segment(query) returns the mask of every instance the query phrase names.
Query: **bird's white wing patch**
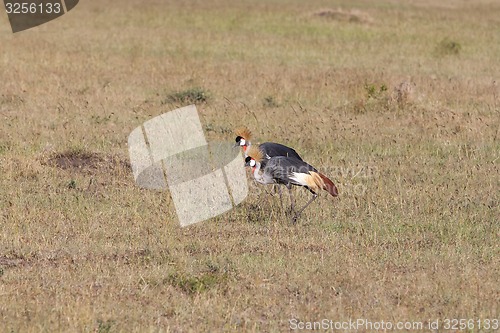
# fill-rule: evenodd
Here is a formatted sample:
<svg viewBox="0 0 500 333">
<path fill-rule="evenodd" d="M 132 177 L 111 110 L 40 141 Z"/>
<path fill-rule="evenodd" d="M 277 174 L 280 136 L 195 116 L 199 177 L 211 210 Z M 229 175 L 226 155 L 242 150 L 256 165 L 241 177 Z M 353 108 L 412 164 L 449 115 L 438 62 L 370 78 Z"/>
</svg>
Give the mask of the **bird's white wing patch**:
<svg viewBox="0 0 500 333">
<path fill-rule="evenodd" d="M 292 174 L 290 177 L 290 179 L 295 181 L 299 184 L 305 186 L 307 186 L 308 185 L 307 178 L 311 176 L 307 173 L 302 173 L 292 172 Z"/>
</svg>

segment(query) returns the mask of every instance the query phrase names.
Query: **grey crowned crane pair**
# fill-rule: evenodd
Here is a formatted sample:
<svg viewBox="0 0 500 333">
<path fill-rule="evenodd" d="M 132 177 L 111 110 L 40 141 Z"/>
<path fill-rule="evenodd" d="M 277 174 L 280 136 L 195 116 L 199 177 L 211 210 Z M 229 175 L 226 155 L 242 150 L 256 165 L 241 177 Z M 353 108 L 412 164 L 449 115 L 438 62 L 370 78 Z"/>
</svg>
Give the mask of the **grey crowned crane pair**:
<svg viewBox="0 0 500 333">
<path fill-rule="evenodd" d="M 261 144 L 257 147 L 251 145 L 251 132 L 246 128 L 241 128 L 235 131 L 236 135 L 236 145 L 241 147 L 245 155 L 245 166 L 252 168 L 252 172 L 255 179 L 258 183 L 265 184 L 283 184 L 288 188 L 291 202 L 292 219 L 292 223 L 295 223 L 300 215 L 317 197 L 318 193 L 321 189 L 325 190 L 334 197 L 338 196 L 338 190 L 332 181 L 327 177 L 319 172 L 312 166 L 305 162 L 295 150 L 282 144 L 267 142 Z M 293 196 L 291 191 L 292 185 L 297 186 L 304 187 L 312 193 L 312 197 L 300 210 L 296 211 Z"/>
</svg>

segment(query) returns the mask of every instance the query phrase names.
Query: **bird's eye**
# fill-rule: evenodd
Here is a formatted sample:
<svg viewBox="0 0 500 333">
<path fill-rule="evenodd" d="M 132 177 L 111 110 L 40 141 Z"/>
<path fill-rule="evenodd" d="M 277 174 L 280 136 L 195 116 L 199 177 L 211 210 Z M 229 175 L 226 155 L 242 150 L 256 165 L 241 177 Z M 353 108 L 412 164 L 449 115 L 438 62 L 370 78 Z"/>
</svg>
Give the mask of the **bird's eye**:
<svg viewBox="0 0 500 333">
<path fill-rule="evenodd" d="M 251 159 L 249 164 L 251 167 L 255 167 L 256 163 L 255 160 L 252 159 L 252 161 Z"/>
</svg>

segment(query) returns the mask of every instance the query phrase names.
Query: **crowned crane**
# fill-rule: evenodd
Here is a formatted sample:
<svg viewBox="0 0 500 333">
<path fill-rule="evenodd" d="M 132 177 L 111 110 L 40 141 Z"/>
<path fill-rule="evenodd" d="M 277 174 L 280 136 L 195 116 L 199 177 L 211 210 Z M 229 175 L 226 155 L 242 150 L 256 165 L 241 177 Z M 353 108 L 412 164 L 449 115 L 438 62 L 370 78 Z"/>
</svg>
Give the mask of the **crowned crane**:
<svg viewBox="0 0 500 333">
<path fill-rule="evenodd" d="M 261 162 L 263 168 L 267 162 L 270 158 L 278 156 L 291 157 L 295 158 L 301 161 L 303 160 L 298 153 L 294 149 L 284 145 L 278 143 L 270 142 L 266 142 L 259 145 L 259 149 L 262 153 L 263 158 Z M 241 127 L 235 130 L 236 137 L 235 141 L 236 141 L 235 147 L 239 146 L 242 148 L 245 158 L 248 156 L 247 151 L 251 145 L 251 141 L 252 134 L 250 130 L 246 127 Z M 282 200 L 282 196 L 281 187 L 277 185 L 274 189 L 278 191 L 280 199 L 281 206 L 283 206 Z"/>
<path fill-rule="evenodd" d="M 245 166 L 251 166 L 255 180 L 262 184 L 284 184 L 289 190 L 291 205 L 291 210 L 294 215 L 291 223 L 295 223 L 297 219 L 303 211 L 306 208 L 317 198 L 317 194 L 321 189 L 325 190 L 334 197 L 338 196 L 338 190 L 332 181 L 327 177 L 319 172 L 312 166 L 303 161 L 292 157 L 278 156 L 269 158 L 264 166 L 262 162 L 264 158 L 262 151 L 259 148 L 251 147 L 247 151 L 247 156 L 245 160 Z M 311 199 L 298 211 L 295 210 L 295 205 L 291 190 L 291 185 L 306 187 L 312 194 Z"/>
<path fill-rule="evenodd" d="M 265 165 L 267 159 L 278 156 L 291 157 L 295 158 L 302 161 L 302 159 L 298 153 L 294 149 L 278 143 L 270 142 L 266 142 L 259 145 L 259 148 L 262 152 L 265 159 L 261 163 Z M 252 135 L 249 129 L 245 127 L 241 127 L 234 132 L 237 136 L 235 140 L 236 142 L 236 146 L 242 147 L 244 153 L 246 158 L 248 156 L 246 152 L 251 145 L 250 139 Z"/>
</svg>

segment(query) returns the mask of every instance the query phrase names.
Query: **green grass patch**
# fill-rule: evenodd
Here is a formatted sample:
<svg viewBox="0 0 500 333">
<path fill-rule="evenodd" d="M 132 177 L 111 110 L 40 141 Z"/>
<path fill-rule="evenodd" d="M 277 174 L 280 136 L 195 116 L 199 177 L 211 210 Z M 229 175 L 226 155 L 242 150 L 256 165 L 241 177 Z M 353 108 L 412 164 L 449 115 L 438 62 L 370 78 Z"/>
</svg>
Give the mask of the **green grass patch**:
<svg viewBox="0 0 500 333">
<path fill-rule="evenodd" d="M 225 273 L 217 273 L 216 271 L 212 271 L 207 273 L 202 273 L 196 276 L 186 275 L 175 273 L 170 275 L 166 278 L 165 282 L 177 288 L 190 295 L 202 293 L 207 291 L 213 288 L 218 287 L 224 286 L 227 280 L 227 277 Z"/>
<path fill-rule="evenodd" d="M 198 87 L 194 87 L 183 91 L 174 92 L 167 95 L 165 102 L 170 103 L 193 104 L 206 103 L 209 99 L 210 95 L 207 91 L 202 88 Z"/>
</svg>

